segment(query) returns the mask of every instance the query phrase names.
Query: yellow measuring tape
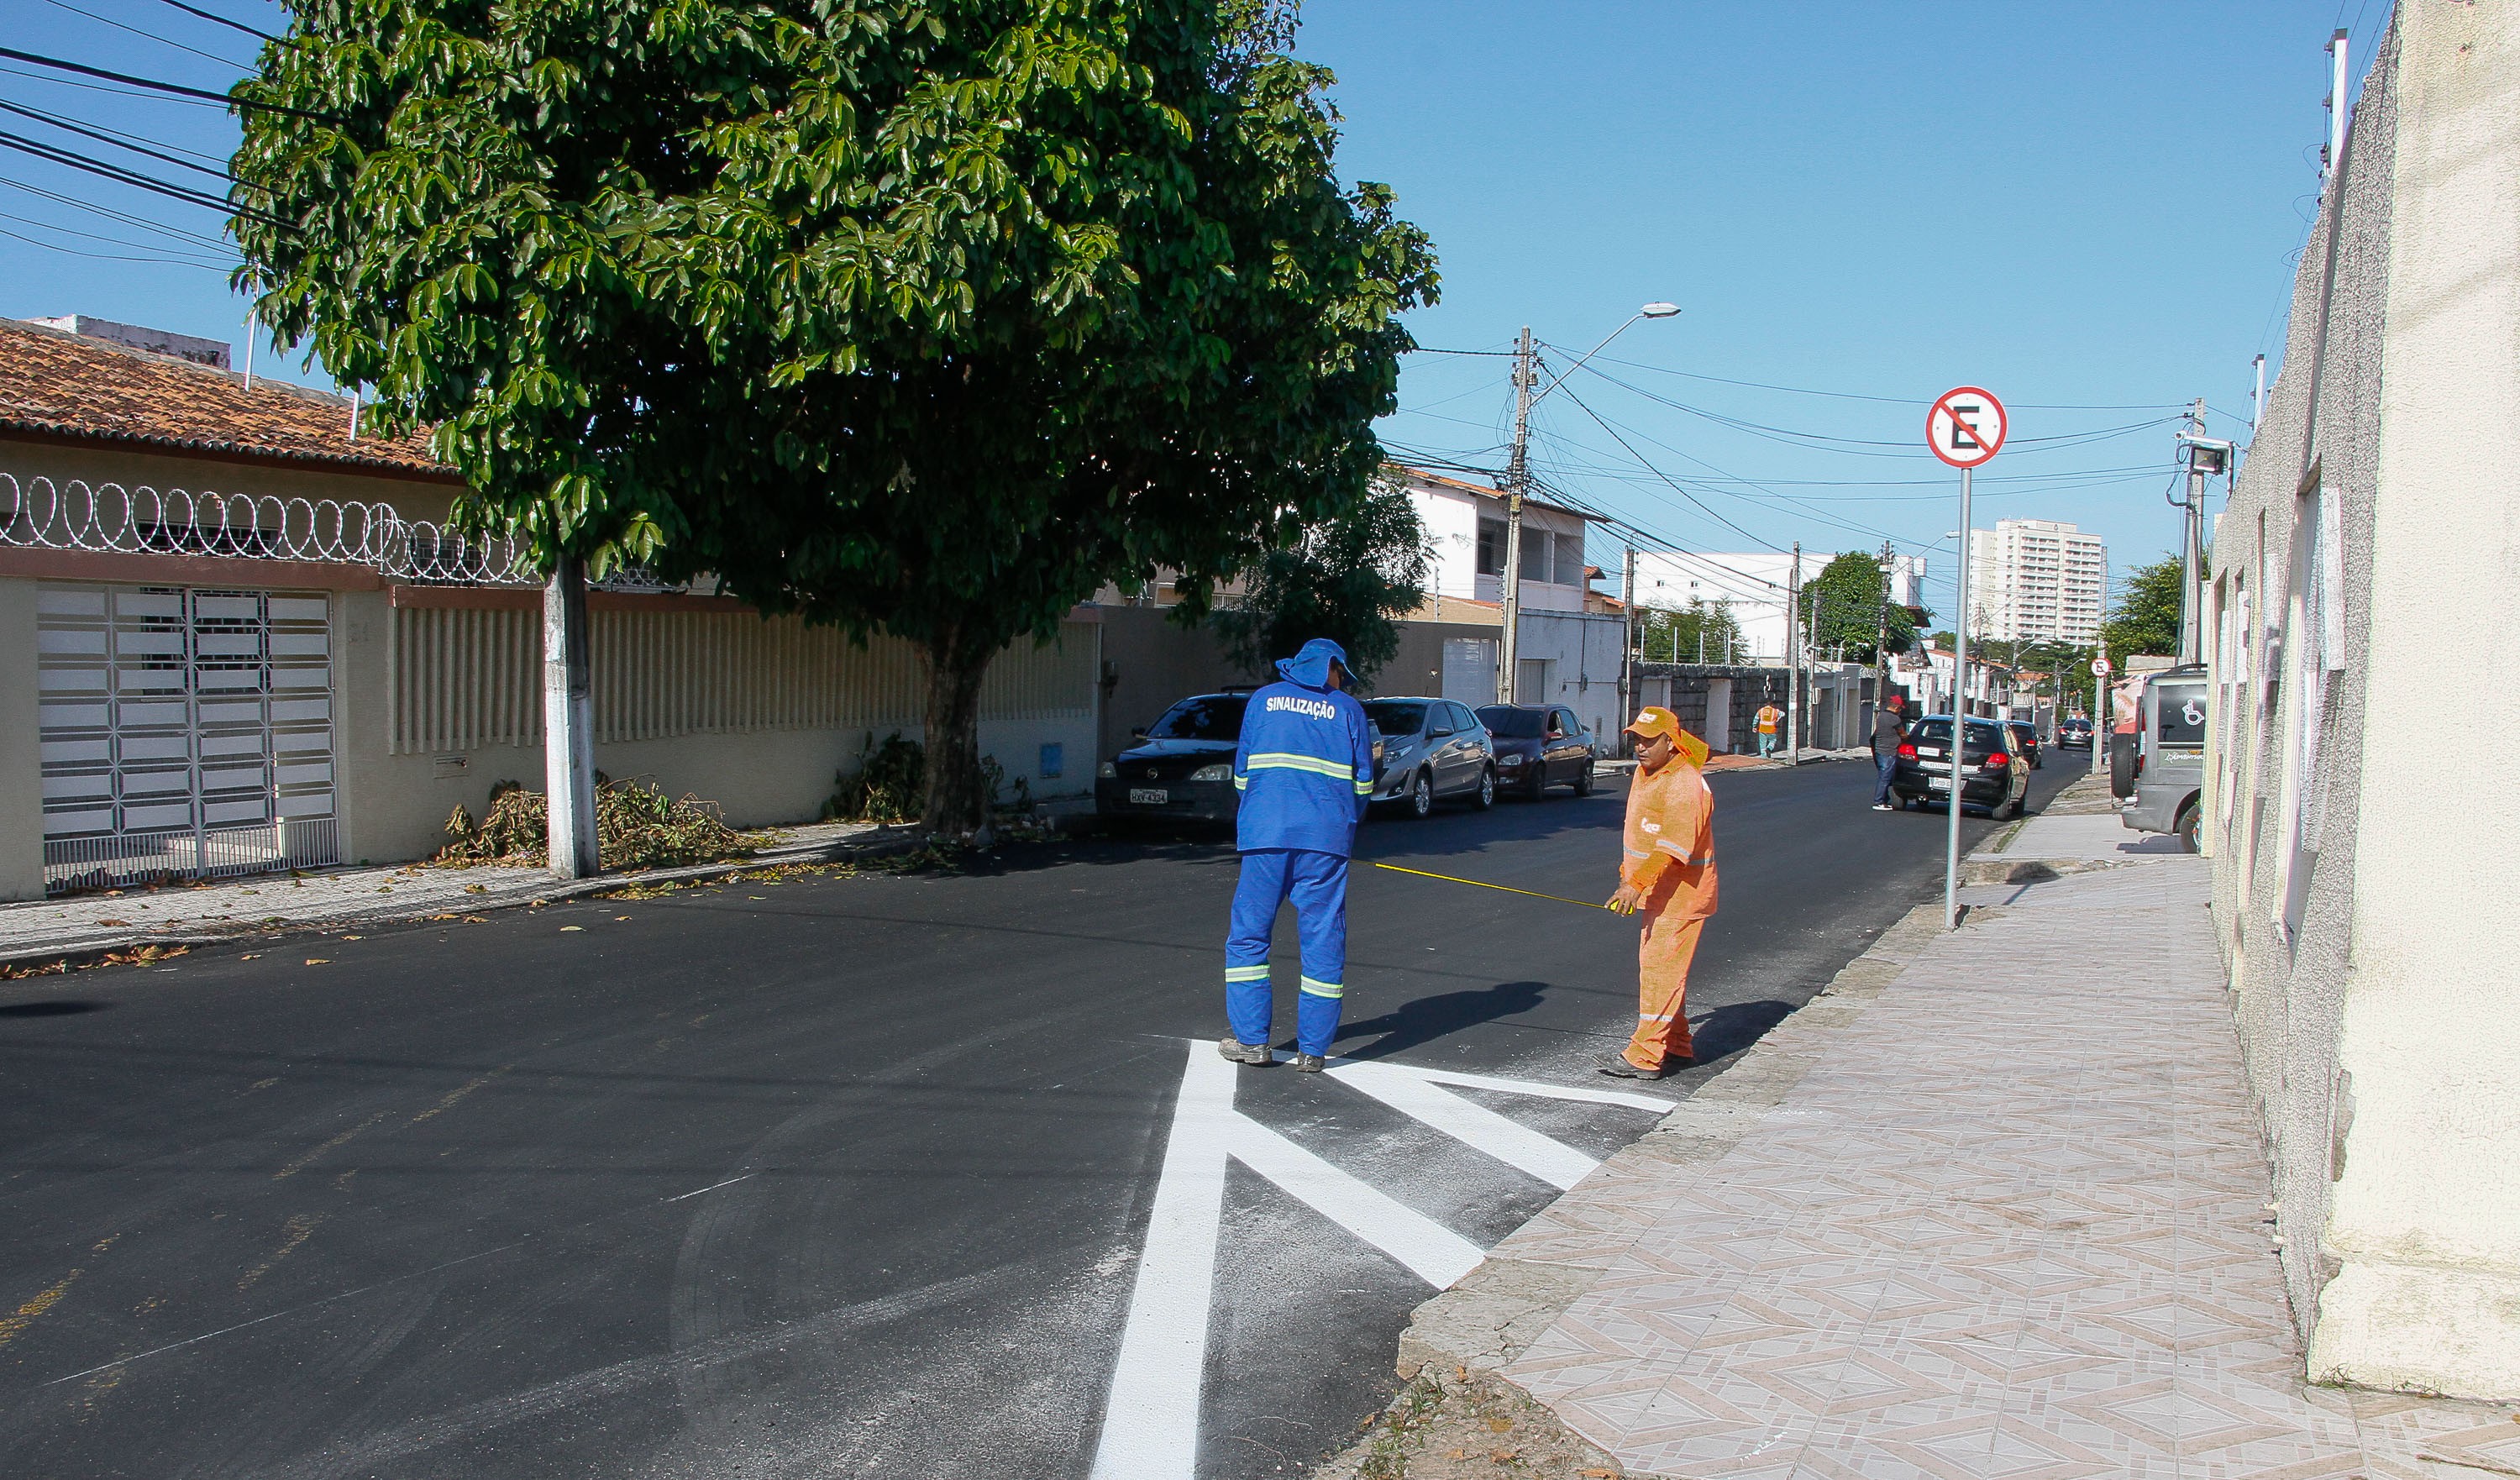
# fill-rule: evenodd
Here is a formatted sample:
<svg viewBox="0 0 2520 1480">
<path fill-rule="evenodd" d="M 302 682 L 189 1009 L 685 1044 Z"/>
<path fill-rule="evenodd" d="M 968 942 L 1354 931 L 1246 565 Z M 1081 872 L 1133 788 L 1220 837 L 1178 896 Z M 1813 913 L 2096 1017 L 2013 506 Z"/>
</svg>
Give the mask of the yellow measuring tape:
<svg viewBox="0 0 2520 1480">
<path fill-rule="evenodd" d="M 1604 904 L 1584 901 L 1484 881 L 1462 878 L 1376 862 L 1367 861 L 1376 868 L 1444 881 L 1482 887 L 1545 899 L 1590 909 L 1608 909 Z"/>
</svg>

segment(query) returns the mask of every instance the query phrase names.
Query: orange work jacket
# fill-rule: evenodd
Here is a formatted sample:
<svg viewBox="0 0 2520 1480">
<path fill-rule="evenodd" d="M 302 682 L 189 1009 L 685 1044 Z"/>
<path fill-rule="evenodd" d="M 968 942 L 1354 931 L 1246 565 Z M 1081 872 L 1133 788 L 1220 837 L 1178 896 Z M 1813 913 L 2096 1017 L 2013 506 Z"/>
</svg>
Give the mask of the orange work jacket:
<svg viewBox="0 0 2520 1480">
<path fill-rule="evenodd" d="M 1683 919 L 1710 917 L 1717 907 L 1717 877 L 1711 830 L 1712 794 L 1699 769 L 1677 757 L 1655 772 L 1638 771 L 1631 785 L 1627 806 L 1621 878 L 1644 892 L 1643 910 Z"/>
</svg>

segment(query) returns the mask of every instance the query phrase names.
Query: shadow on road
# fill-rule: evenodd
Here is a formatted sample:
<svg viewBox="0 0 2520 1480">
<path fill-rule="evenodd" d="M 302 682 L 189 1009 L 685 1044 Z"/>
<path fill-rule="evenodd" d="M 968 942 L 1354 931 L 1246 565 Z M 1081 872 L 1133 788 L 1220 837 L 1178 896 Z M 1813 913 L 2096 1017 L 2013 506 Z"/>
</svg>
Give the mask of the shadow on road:
<svg viewBox="0 0 2520 1480">
<path fill-rule="evenodd" d="M 103 1010 L 111 1005 L 99 1002 L 68 1000 L 44 1000 L 0 1006 L 0 1018 L 28 1018 L 72 1015 Z"/>
<path fill-rule="evenodd" d="M 1780 1001 L 1765 1000 L 1718 1007 L 1691 1030 L 1695 1059 L 1702 1064 L 1745 1051 L 1791 1013 L 1793 1007 Z"/>
<path fill-rule="evenodd" d="M 1349 1057 L 1370 1059 L 1390 1056 L 1473 1026 L 1534 1009 L 1541 1004 L 1549 985 L 1536 981 L 1512 981 L 1478 989 L 1437 994 L 1413 1000 L 1379 1016 L 1343 1023 L 1334 1041 L 1341 1043 L 1372 1035 L 1376 1040 L 1369 1046 L 1344 1050 Z"/>
</svg>

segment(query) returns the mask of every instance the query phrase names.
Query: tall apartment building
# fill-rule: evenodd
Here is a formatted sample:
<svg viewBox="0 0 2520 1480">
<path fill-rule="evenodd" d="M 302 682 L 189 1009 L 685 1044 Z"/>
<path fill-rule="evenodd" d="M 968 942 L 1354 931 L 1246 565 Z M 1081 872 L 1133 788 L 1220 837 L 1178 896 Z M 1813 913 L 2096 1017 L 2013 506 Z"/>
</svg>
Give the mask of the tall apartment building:
<svg viewBox="0 0 2520 1480">
<path fill-rule="evenodd" d="M 1992 530 L 1972 529 L 1969 533 L 1970 635 L 2003 641 L 2088 642 L 2095 636 L 2103 616 L 2107 579 L 2107 556 L 2103 540 L 2071 524 L 2048 520 L 2003 519 Z"/>
</svg>

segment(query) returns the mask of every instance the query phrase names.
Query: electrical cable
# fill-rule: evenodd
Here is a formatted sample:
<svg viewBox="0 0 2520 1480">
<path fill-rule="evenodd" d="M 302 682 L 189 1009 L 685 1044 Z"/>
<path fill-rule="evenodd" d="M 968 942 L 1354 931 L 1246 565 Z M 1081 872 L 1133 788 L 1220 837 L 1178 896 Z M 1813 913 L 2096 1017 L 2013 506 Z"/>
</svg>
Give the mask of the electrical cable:
<svg viewBox="0 0 2520 1480">
<path fill-rule="evenodd" d="M 0 129 L 0 146 L 120 183 L 156 193 L 188 203 L 234 215 L 250 216 L 286 230 L 293 230 L 293 224 L 280 217 L 202 192 L 175 185 L 33 141 Z"/>
<path fill-rule="evenodd" d="M 43 110 L 0 102 L 0 108 L 57 126 L 91 129 L 115 141 L 122 141 L 173 152 L 212 165 L 225 165 L 226 157 L 196 150 L 148 135 L 132 133 Z"/>
<path fill-rule="evenodd" d="M 221 65 L 250 70 L 251 65 L 206 52 L 172 39 L 86 10 L 63 0 L 45 0 L 56 8 Z"/>
<path fill-rule="evenodd" d="M 0 211 L 0 220 L 15 221 L 22 225 L 81 239 L 144 251 L 162 252 L 177 251 L 181 248 L 107 236 L 60 226 L 56 223 Z M 237 259 L 231 258 L 230 262 L 221 265 L 223 269 Z"/>
<path fill-rule="evenodd" d="M 225 170 L 190 162 L 165 153 L 111 137 L 108 133 L 0 100 L 0 111 L 24 116 L 52 127 L 78 134 L 108 145 L 150 157 L 186 169 L 233 183 L 235 178 Z"/>
<path fill-rule="evenodd" d="M 1698 374 L 1604 355 L 1596 357 L 1602 363 L 1617 364 L 1652 373 L 1716 383 L 1810 396 L 1900 405 L 1921 408 L 1932 405 L 1930 398 L 1895 397 L 1783 385 Z M 2177 411 L 2184 408 L 2173 403 L 2105 404 L 2043 403 L 2006 403 L 2019 409 L 2070 411 Z"/>
<path fill-rule="evenodd" d="M 138 255 L 99 252 L 43 241 L 0 226 L 0 237 L 6 237 L 45 249 L 90 259 L 185 266 L 202 270 L 224 273 L 230 269 L 221 264 L 156 255 Z M 6 219 L 21 219 L 13 216 Z"/>
<path fill-rule="evenodd" d="M 164 4 L 179 11 L 269 42 L 281 42 L 284 38 L 240 22 L 196 7 L 181 0 L 160 0 Z"/>
<path fill-rule="evenodd" d="M 0 175 L 0 182 L 54 202 L 166 235 L 227 250 L 231 249 L 227 241 L 173 227 L 143 217 L 132 215 L 50 191 L 5 175 Z"/>
<path fill-rule="evenodd" d="M 0 57 L 20 62 L 112 81 L 146 90 L 213 103 L 223 107 L 303 117 L 317 121 L 337 123 L 344 121 L 332 115 L 281 105 L 253 102 L 201 89 L 91 67 L 55 58 L 0 46 Z"/>
</svg>

